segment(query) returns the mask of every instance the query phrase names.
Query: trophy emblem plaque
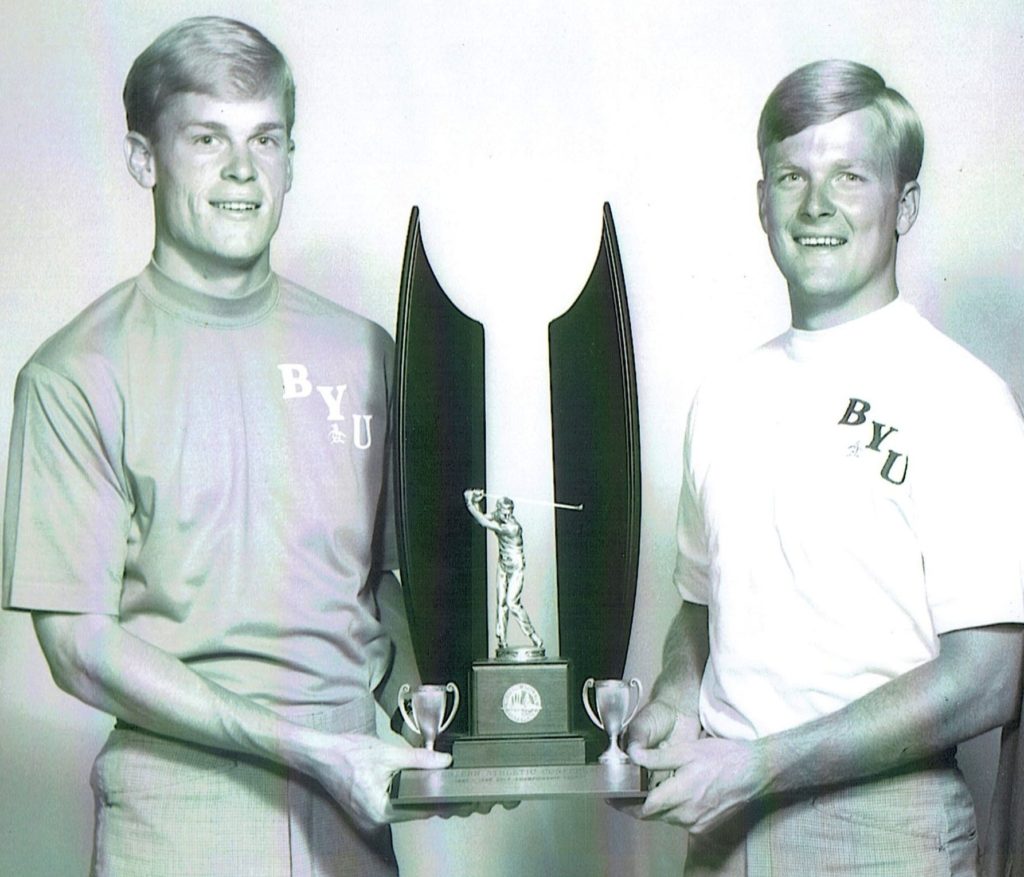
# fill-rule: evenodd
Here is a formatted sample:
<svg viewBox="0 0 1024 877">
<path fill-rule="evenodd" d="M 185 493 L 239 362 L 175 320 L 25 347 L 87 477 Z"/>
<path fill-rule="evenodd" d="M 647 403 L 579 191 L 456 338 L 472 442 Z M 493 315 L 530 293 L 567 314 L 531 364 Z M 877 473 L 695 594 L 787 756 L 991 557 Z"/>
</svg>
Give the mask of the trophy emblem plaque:
<svg viewBox="0 0 1024 877">
<path fill-rule="evenodd" d="M 573 673 L 607 682 L 622 678 L 633 614 L 639 552 L 640 471 L 636 381 L 625 287 L 610 207 L 606 203 L 600 248 L 589 279 L 573 305 L 548 325 L 554 496 L 570 502 L 553 502 L 558 612 L 556 649 L 543 642 L 522 602 L 529 540 L 514 513 L 519 497 L 486 493 L 483 326 L 459 310 L 443 292 L 429 264 L 420 234 L 418 208 L 412 210 L 403 267 L 396 338 L 395 485 L 401 576 L 416 657 L 423 679 L 441 689 L 439 716 L 444 711 L 444 682 L 455 678 L 462 686 L 469 707 L 436 722 L 439 748 L 452 750 L 453 766 L 443 770 L 403 770 L 391 785 L 394 806 L 572 796 L 641 797 L 647 793 L 647 773 L 626 759 L 599 759 L 615 726 L 628 724 L 629 682 L 623 709 L 597 703 L 609 732 L 601 735 L 589 717 Z M 488 636 L 488 592 L 494 582 L 496 600 L 493 651 Z M 496 538 L 498 563 L 493 579 L 487 568 L 487 537 Z"/>
</svg>

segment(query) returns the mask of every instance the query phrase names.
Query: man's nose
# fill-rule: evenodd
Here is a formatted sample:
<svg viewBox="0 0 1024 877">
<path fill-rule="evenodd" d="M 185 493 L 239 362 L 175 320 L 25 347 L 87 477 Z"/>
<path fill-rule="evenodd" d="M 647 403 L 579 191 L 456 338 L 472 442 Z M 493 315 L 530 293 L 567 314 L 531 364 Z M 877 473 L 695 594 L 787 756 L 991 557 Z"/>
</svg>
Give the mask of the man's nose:
<svg viewBox="0 0 1024 877">
<path fill-rule="evenodd" d="M 802 205 L 802 212 L 807 216 L 813 218 L 832 215 L 835 209 L 828 190 L 826 181 L 812 181 L 807 184 Z"/>
<path fill-rule="evenodd" d="M 256 169 L 247 145 L 233 147 L 230 153 L 222 171 L 222 176 L 227 179 L 240 182 L 246 182 L 256 178 Z"/>
</svg>

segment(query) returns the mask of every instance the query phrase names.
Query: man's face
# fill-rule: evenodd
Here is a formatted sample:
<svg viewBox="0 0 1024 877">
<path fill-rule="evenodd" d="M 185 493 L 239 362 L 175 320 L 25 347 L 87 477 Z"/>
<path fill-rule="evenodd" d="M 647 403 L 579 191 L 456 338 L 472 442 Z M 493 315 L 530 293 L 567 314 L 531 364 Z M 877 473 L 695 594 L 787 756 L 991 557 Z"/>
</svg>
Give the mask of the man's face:
<svg viewBox="0 0 1024 877">
<path fill-rule="evenodd" d="M 917 215 L 918 183 L 907 183 L 901 190 L 896 187 L 889 143 L 883 123 L 873 110 L 862 109 L 805 129 L 766 149 L 766 178 L 758 184 L 760 216 L 775 261 L 788 283 L 794 323 L 798 328 L 820 328 L 838 324 L 882 307 L 896 296 L 895 267 L 897 235 L 908 232 Z"/>
<path fill-rule="evenodd" d="M 196 93 L 174 95 L 158 118 L 156 138 L 150 143 L 156 222 L 156 253 L 159 262 L 177 260 L 208 277 L 221 271 L 248 268 L 267 255 L 271 240 L 279 224 L 284 198 L 291 185 L 291 144 L 287 134 L 284 98 L 280 94 L 253 100 L 237 100 Z"/>
</svg>

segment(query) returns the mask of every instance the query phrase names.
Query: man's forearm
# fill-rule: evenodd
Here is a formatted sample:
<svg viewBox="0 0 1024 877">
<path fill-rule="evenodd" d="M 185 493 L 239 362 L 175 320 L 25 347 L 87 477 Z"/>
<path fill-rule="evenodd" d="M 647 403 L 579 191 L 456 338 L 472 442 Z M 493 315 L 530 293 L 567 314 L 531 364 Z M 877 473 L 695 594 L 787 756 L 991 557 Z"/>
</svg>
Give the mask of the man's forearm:
<svg viewBox="0 0 1024 877">
<path fill-rule="evenodd" d="M 664 702 L 689 717 L 697 719 L 699 714 L 699 695 L 701 682 L 709 653 L 708 610 L 706 606 L 684 601 L 666 636 L 663 652 L 662 669 L 652 687 L 650 699 Z"/>
<path fill-rule="evenodd" d="M 314 777 L 366 829 L 399 819 L 421 818 L 431 812 L 410 809 L 397 813 L 389 802 L 388 787 L 393 774 L 404 768 L 432 769 L 445 767 L 451 762 L 448 754 L 383 743 L 370 734 L 338 733 L 307 728 L 203 678 L 173 656 L 123 630 L 117 620 L 109 616 L 34 613 L 36 631 L 56 682 L 65 690 L 89 704 L 152 731 L 188 741 L 260 756 L 280 763 Z"/>
<path fill-rule="evenodd" d="M 781 792 L 797 791 L 831 783 L 852 781 L 929 757 L 1012 719 L 1020 699 L 1021 633 L 1020 625 L 1002 625 L 951 632 L 940 637 L 940 654 L 936 659 L 897 678 L 834 713 L 788 731 L 762 738 L 755 745 L 766 783 L 764 791 Z"/>
<path fill-rule="evenodd" d="M 152 731 L 206 745 L 257 755 L 301 769 L 299 753 L 307 750 L 313 733 L 248 699 L 228 691 L 198 675 L 177 658 L 125 631 L 113 617 L 94 615 L 71 615 L 39 613 L 34 615 L 37 633 L 58 686 L 98 709 Z"/>
<path fill-rule="evenodd" d="M 629 750 L 635 761 L 652 770 L 672 770 L 672 776 L 649 794 L 640 813 L 645 818 L 659 818 L 697 833 L 708 832 L 760 796 L 790 792 L 805 793 L 822 786 L 848 783 L 922 760 L 1011 719 L 1020 702 L 1021 626 L 1006 625 L 953 632 L 940 637 L 940 654 L 936 659 L 893 680 L 834 713 L 792 729 L 752 741 L 708 737 L 681 741 L 675 746 Z"/>
</svg>

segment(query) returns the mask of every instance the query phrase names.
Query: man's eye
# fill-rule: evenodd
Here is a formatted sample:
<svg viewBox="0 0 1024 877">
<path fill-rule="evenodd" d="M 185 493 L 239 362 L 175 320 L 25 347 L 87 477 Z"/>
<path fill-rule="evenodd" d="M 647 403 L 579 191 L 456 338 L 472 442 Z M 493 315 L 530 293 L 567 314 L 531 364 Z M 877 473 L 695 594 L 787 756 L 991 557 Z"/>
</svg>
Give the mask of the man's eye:
<svg viewBox="0 0 1024 877">
<path fill-rule="evenodd" d="M 851 172 L 845 172 L 840 177 L 843 182 L 862 182 L 864 178 L 855 173 Z"/>
<path fill-rule="evenodd" d="M 801 178 L 799 173 L 795 172 L 787 172 L 782 174 L 778 178 L 778 182 L 784 184 L 790 184 L 799 182 Z"/>
<path fill-rule="evenodd" d="M 215 141 L 212 135 L 207 134 L 205 135 L 201 135 L 195 138 L 194 142 L 199 145 L 206 145 L 204 146 L 212 145 Z"/>
</svg>

